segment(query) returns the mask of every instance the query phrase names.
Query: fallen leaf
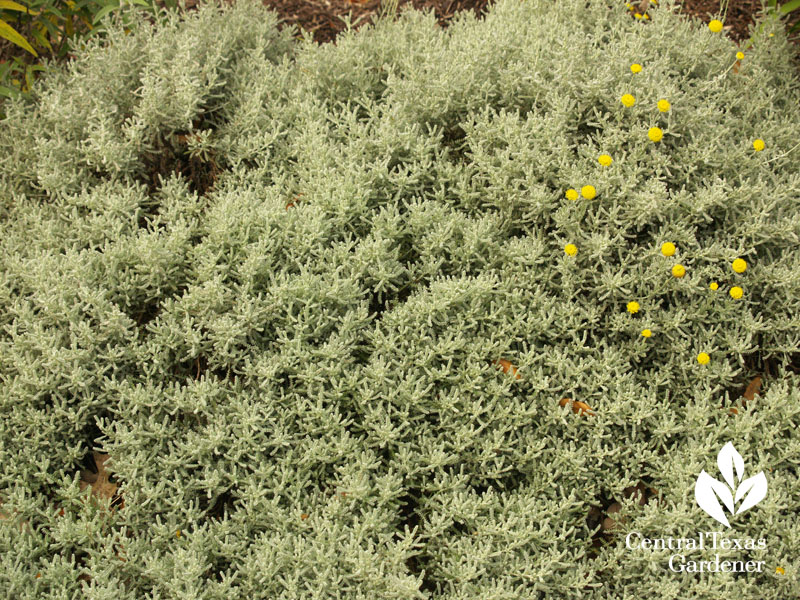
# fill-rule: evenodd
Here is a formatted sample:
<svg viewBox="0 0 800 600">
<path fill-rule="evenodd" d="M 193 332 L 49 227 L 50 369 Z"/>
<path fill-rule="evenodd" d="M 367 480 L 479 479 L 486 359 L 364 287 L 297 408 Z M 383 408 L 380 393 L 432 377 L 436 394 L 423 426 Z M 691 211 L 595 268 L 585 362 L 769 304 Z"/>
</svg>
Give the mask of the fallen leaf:
<svg viewBox="0 0 800 600">
<path fill-rule="evenodd" d="M 635 486 L 631 486 L 623 490 L 623 495 L 626 499 L 633 497 L 637 501 L 640 506 L 647 504 L 646 491 L 646 486 L 641 482 Z"/>
<path fill-rule="evenodd" d="M 517 379 L 521 379 L 516 367 L 509 361 L 505 359 L 500 359 L 493 361 L 493 364 L 498 364 L 505 374 L 510 371 Z"/>
<path fill-rule="evenodd" d="M 597 506 L 591 506 L 586 517 L 587 524 L 593 529 L 597 524 L 601 524 L 603 517 L 602 512 L 602 508 Z"/>
<path fill-rule="evenodd" d="M 621 510 L 621 506 L 619 503 L 615 502 L 607 509 L 607 513 L 609 516 L 604 519 L 601 525 L 601 529 L 604 531 L 608 531 L 616 528 L 618 521 L 622 523 L 623 519 L 613 519 L 610 515 L 615 515 Z"/>
<path fill-rule="evenodd" d="M 750 401 L 754 400 L 755 395 L 760 394 L 760 390 L 762 379 L 760 376 L 756 376 L 750 383 L 743 394 L 743 396 L 746 400 Z"/>
<path fill-rule="evenodd" d="M 296 206 L 295 202 L 299 201 L 300 197 L 304 195 L 301 193 L 294 196 L 293 200 L 286 204 L 285 210 L 286 209 L 287 210 L 291 207 L 292 207 Z"/>
<path fill-rule="evenodd" d="M 581 401 L 574 401 L 569 398 L 562 398 L 559 403 L 559 406 L 563 407 L 569 403 L 572 411 L 576 414 L 586 414 L 589 416 L 594 416 L 595 414 L 589 405 Z"/>
<path fill-rule="evenodd" d="M 90 486 L 92 495 L 99 498 L 113 500 L 116 495 L 118 485 L 109 481 L 109 474 L 105 468 L 105 464 L 110 455 L 93 452 L 93 456 L 97 467 L 97 473 L 93 473 L 91 470 L 85 469 L 81 471 L 81 479 L 79 483 L 81 491 Z M 124 508 L 124 503 L 120 500 L 120 508 Z"/>
</svg>

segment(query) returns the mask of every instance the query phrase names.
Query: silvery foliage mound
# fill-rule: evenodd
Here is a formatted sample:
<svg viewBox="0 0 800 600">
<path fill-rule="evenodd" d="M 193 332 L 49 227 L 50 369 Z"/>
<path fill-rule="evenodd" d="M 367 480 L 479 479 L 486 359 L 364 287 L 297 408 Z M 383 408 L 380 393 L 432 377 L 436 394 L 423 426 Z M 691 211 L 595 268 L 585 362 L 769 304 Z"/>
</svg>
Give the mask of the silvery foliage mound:
<svg viewBox="0 0 800 600">
<path fill-rule="evenodd" d="M 68 67 L 57 68 L 35 87 L 34 102 L 10 101 L 0 129 L 0 307 L 0 436 L 0 586 L 10 598 L 628 598 L 658 589 L 661 598 L 785 598 L 798 591 L 800 533 L 797 460 L 800 281 L 797 77 L 780 23 L 769 20 L 737 66 L 733 41 L 663 4 L 647 23 L 631 19 L 622 3 L 500 0 L 481 21 L 466 12 L 443 32 L 432 15 L 409 11 L 321 47 L 276 28 L 277 17 L 254 2 L 241 0 L 231 9 L 210 6 L 152 29 L 141 17 L 128 36 L 113 22 L 106 42 L 90 41 Z M 732 520 L 724 536 L 766 539 L 764 551 L 718 550 L 723 558 L 764 560 L 764 573 L 685 575 L 665 569 L 671 551 L 629 551 L 625 535 L 688 537 L 721 527 L 694 503 L 694 483 L 729 440 L 746 462 L 747 474 L 766 473 L 766 499 Z M 79 475 L 91 450 L 109 454 L 118 495 L 91 502 Z M 642 507 L 622 492 L 641 481 L 658 492 Z M 598 519 L 613 500 L 622 503 L 615 528 L 600 532 Z M 742 407 L 740 394 L 755 375 L 763 375 L 762 393 Z M 565 190 L 595 185 L 597 198 L 566 200 Z M 564 396 L 587 403 L 593 416 L 558 406 Z M 744 274 L 730 270 L 737 256 L 749 263 Z M 659 252 L 667 240 L 678 248 L 673 258 Z M 657 144 L 646 135 L 656 125 L 665 133 Z M 619 102 L 625 92 L 637 98 L 631 109 Z M 672 103 L 668 114 L 655 108 L 661 97 Z M 687 269 L 682 279 L 669 272 L 678 262 Z M 596 161 L 605 152 L 615 161 L 607 168 Z M 502 357 L 519 371 L 498 369 Z"/>
</svg>

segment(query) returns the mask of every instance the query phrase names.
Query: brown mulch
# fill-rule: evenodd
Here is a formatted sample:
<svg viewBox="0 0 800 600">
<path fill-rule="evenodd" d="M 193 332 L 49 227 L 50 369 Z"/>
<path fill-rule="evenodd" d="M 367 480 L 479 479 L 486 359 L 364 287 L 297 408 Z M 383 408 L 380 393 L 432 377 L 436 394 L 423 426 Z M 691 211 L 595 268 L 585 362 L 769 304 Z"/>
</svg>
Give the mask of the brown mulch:
<svg viewBox="0 0 800 600">
<path fill-rule="evenodd" d="M 278 28 L 295 25 L 310 33 L 317 43 L 335 43 L 336 36 L 347 27 L 341 17 L 350 15 L 350 21 L 354 29 L 374 20 L 381 10 L 381 3 L 388 0 L 262 0 L 263 4 L 277 12 L 281 20 Z M 447 27 L 456 12 L 467 10 L 472 11 L 479 19 L 488 5 L 496 0 L 398 0 L 398 11 L 409 3 L 418 10 L 431 9 L 441 27 Z M 724 30 L 735 42 L 741 43 L 749 38 L 751 28 L 762 11 L 761 0 L 729 0 Z M 720 14 L 720 0 L 677 0 L 681 13 L 695 17 L 707 22 Z M 5 39 L 0 38 L 0 63 L 11 62 L 16 56 L 27 67 L 41 61 Z M 794 63 L 800 72 L 800 32 L 796 32 L 789 37 L 796 51 L 793 57 Z M 800 10 L 796 10 L 785 19 L 788 28 L 800 22 Z M 72 21 L 76 31 L 85 31 L 86 27 L 75 16 Z M 196 9 L 197 0 L 185 0 L 187 12 Z M 616 0 L 638 6 L 650 0 Z M 12 85 L 18 86 L 22 77 L 17 71 L 12 77 Z M 0 120 L 4 117 L 2 106 L 4 98 L 0 97 Z M 23 36 L 30 40 L 29 30 L 21 29 Z M 67 53 L 60 61 L 67 61 L 72 55 Z M 164 6 L 164 0 L 156 0 L 158 5 Z M 230 4 L 237 0 L 218 0 Z M 777 0 L 781 5 L 788 0 Z"/>
<path fill-rule="evenodd" d="M 277 11 L 286 24 L 295 24 L 312 33 L 315 41 L 319 43 L 334 42 L 337 34 L 345 29 L 344 23 L 339 17 L 352 13 L 351 21 L 356 29 L 376 16 L 380 9 L 381 0 L 262 0 L 264 5 Z M 736 43 L 748 39 L 750 26 L 755 23 L 762 9 L 761 0 L 730 0 L 725 21 L 725 30 Z M 446 27 L 456 12 L 469 9 L 479 17 L 484 9 L 493 0 L 398 0 L 398 10 L 408 3 L 418 10 L 432 9 L 440 26 Z M 693 16 L 707 22 L 719 14 L 720 0 L 679 0 L 681 13 Z M 800 11 L 796 11 L 787 21 L 787 28 L 800 21 Z M 800 35 L 795 35 L 795 42 L 800 48 Z M 636 0 L 629 0 L 634 7 L 640 3 Z M 187 7 L 194 5 L 194 0 L 188 0 Z"/>
<path fill-rule="evenodd" d="M 339 16 L 352 12 L 352 22 L 360 25 L 375 16 L 380 8 L 380 0 L 353 1 L 349 0 L 263 0 L 263 4 L 275 10 L 289 24 L 296 24 L 313 33 L 314 38 L 318 43 L 331 42 L 345 27 Z M 749 37 L 748 29 L 755 21 L 761 11 L 761 0 L 731 0 L 725 21 L 726 29 L 731 38 L 738 42 L 745 40 Z M 426 8 L 432 8 L 441 27 L 446 27 L 456 11 L 471 10 L 479 17 L 491 0 L 399 0 L 398 9 L 409 3 L 419 10 Z M 719 0 L 683 0 L 680 4 L 682 13 L 708 21 L 719 12 L 720 4 Z M 800 21 L 800 10 L 786 22 L 793 24 Z M 631 4 L 637 4 L 636 0 L 631 0 Z"/>
<path fill-rule="evenodd" d="M 262 0 L 264 5 L 277 11 L 286 24 L 295 24 L 312 33 L 315 41 L 319 43 L 334 42 L 337 34 L 345 29 L 344 23 L 339 17 L 351 13 L 355 29 L 374 18 L 380 10 L 381 0 Z M 749 27 L 755 22 L 762 10 L 761 0 L 730 0 L 725 21 L 725 31 L 738 43 L 749 38 Z M 407 3 L 419 10 L 432 8 L 440 26 L 446 27 L 456 12 L 469 9 L 479 17 L 484 9 L 493 0 L 398 0 L 398 10 Z M 681 13 L 693 16 L 707 22 L 719 14 L 720 0 L 679 0 Z M 800 11 L 796 11 L 787 20 L 788 27 L 800 21 Z M 800 48 L 800 35 L 794 35 L 795 42 Z M 195 0 L 188 0 L 187 8 L 194 6 Z M 630 0 L 631 4 L 638 5 L 638 0 Z"/>
<path fill-rule="evenodd" d="M 351 23 L 358 24 L 355 28 L 373 19 L 380 10 L 381 0 L 352 1 L 348 0 L 263 0 L 263 4 L 279 13 L 286 23 L 295 24 L 312 33 L 315 41 L 319 43 L 334 42 L 337 34 L 345 29 L 345 24 L 339 17 L 352 13 Z M 457 11 L 472 10 L 478 17 L 491 0 L 398 0 L 398 13 L 405 5 L 410 4 L 418 10 L 432 9 L 440 26 L 446 27 Z"/>
<path fill-rule="evenodd" d="M 317 43 L 335 42 L 336 35 L 345 29 L 345 24 L 340 17 L 351 13 L 351 22 L 356 29 L 375 18 L 380 10 L 381 0 L 262 0 L 264 5 L 276 11 L 282 20 L 280 27 L 294 24 L 311 33 Z M 432 9 L 440 26 L 446 27 L 456 12 L 470 10 L 480 17 L 483 10 L 494 0 L 398 0 L 398 9 L 410 3 L 417 9 Z M 741 42 L 750 36 L 749 29 L 761 12 L 761 0 L 730 0 L 724 29 L 733 40 Z M 720 0 L 679 0 L 682 13 L 707 21 L 719 14 Z M 0 39 L 0 63 L 14 56 L 23 56 L 27 64 L 36 61 L 33 57 L 4 39 Z M 787 27 L 800 21 L 800 9 L 787 18 Z M 196 0 L 186 0 L 187 12 L 196 8 Z M 800 35 L 796 33 L 792 37 L 795 46 L 800 49 Z M 230 4 L 236 0 L 219 0 Z M 639 0 L 630 0 L 632 4 L 638 5 Z M 164 5 L 164 0 L 157 0 L 159 5 Z M 80 30 L 80 24 L 76 22 L 76 27 Z M 618 0 L 625 3 L 629 0 Z M 778 0 L 781 4 L 786 0 Z"/>
</svg>

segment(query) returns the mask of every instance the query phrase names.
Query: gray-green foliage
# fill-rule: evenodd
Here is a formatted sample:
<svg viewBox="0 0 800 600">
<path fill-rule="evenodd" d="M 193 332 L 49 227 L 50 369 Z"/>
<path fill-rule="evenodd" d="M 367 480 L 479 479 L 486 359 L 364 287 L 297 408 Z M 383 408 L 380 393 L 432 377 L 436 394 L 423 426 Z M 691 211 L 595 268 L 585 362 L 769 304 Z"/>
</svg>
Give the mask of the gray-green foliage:
<svg viewBox="0 0 800 600">
<path fill-rule="evenodd" d="M 12 100 L 0 129 L 0 325 L 0 499 L 6 519 L 0 530 L 0 587 L 12 598 L 588 598 L 737 598 L 782 599 L 798 592 L 800 403 L 796 374 L 800 345 L 798 86 L 784 32 L 770 19 L 735 73 L 735 43 L 663 5 L 646 24 L 629 18 L 623 4 L 502 0 L 481 20 L 465 12 L 444 32 L 431 15 L 409 11 L 321 47 L 276 29 L 277 18 L 258 4 L 241 0 L 231 9 L 208 6 L 154 30 L 141 21 L 128 36 L 113 26 L 107 44 L 91 41 L 75 62 L 37 83 L 32 104 Z M 679 537 L 719 528 L 694 502 L 694 481 L 703 468 L 714 474 L 716 453 L 729 440 L 745 458 L 749 475 L 765 469 L 770 493 L 760 505 L 735 518 L 728 536 L 767 538 L 765 573 L 685 575 L 665 571 L 667 556 L 626 550 L 624 533 Z M 79 492 L 79 462 L 94 445 L 107 451 L 125 503 L 108 515 Z M 643 479 L 661 494 L 643 507 L 623 500 L 624 523 L 596 549 L 586 515 Z M 727 411 L 756 373 L 764 374 L 764 392 L 734 416 Z M 579 417 L 557 403 L 564 396 L 585 401 L 597 415 Z M 599 191 L 595 200 L 566 201 L 565 190 L 591 184 Z M 491 363 L 503 356 L 519 368 L 519 380 Z M 655 124 L 665 131 L 657 145 L 646 137 Z M 749 262 L 744 274 L 730 270 L 737 256 Z M 661 256 L 664 241 L 676 243 L 676 257 Z M 687 267 L 682 280 L 669 274 L 676 261 Z M 638 99 L 631 109 L 619 103 L 624 92 Z M 738 302 L 727 294 L 733 284 L 745 290 Z M 673 105 L 666 115 L 655 108 L 661 97 Z M 615 159 L 606 169 L 596 159 L 603 152 Z M 632 299 L 642 306 L 634 316 L 625 310 Z"/>
</svg>

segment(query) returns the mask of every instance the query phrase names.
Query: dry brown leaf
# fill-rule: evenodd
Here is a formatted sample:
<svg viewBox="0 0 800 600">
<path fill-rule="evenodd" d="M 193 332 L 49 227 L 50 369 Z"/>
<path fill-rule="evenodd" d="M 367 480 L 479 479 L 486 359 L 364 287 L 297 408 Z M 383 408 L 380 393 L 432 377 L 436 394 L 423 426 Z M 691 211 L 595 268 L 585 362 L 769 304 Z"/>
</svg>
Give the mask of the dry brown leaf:
<svg viewBox="0 0 800 600">
<path fill-rule="evenodd" d="M 615 501 L 607 510 L 607 514 L 610 515 L 604 519 L 601 525 L 601 531 L 608 531 L 616 528 L 618 522 L 624 522 L 624 519 L 620 518 L 615 519 L 610 516 L 615 515 L 621 510 L 621 505 Z"/>
<path fill-rule="evenodd" d="M 286 211 L 287 210 L 292 207 L 295 207 L 296 205 L 295 203 L 299 201 L 299 200 L 303 195 L 304 194 L 300 193 L 296 195 L 295 195 L 292 201 L 288 202 L 285 207 Z"/>
<path fill-rule="evenodd" d="M 623 496 L 627 499 L 633 497 L 638 503 L 641 507 L 647 503 L 646 491 L 646 487 L 644 483 L 641 482 L 635 486 L 631 486 L 623 490 Z"/>
<path fill-rule="evenodd" d="M 110 455 L 93 452 L 93 455 L 98 472 L 94 473 L 90 470 L 86 469 L 81 471 L 81 479 L 79 483 L 81 491 L 90 486 L 92 495 L 99 498 L 112 500 L 116 495 L 118 484 L 109 482 L 109 473 L 106 471 L 105 464 Z M 122 502 L 119 507 L 122 508 Z"/>
<path fill-rule="evenodd" d="M 600 520 L 602 515 L 602 511 L 600 507 L 595 506 L 591 506 L 588 514 L 587 515 L 587 519 L 596 521 Z"/>
<path fill-rule="evenodd" d="M 505 359 L 499 359 L 492 362 L 500 366 L 504 373 L 508 373 L 510 371 L 517 379 L 521 379 L 516 367 L 509 361 Z"/>
<path fill-rule="evenodd" d="M 569 404 L 572 411 L 576 414 L 585 414 L 589 416 L 594 416 L 595 414 L 589 405 L 581 401 L 574 401 L 569 398 L 562 398 L 559 403 L 559 406 L 563 407 L 568 404 Z"/>
<path fill-rule="evenodd" d="M 760 376 L 756 376 L 750 383 L 743 394 L 743 396 L 746 400 L 750 401 L 754 400 L 755 395 L 760 394 L 760 391 L 762 379 Z"/>
<path fill-rule="evenodd" d="M 761 376 L 756 376 L 748 385 L 742 396 L 741 404 L 742 408 L 746 408 L 746 401 L 753 401 L 756 395 L 760 395 L 760 389 L 762 380 Z M 739 410 L 735 407 L 731 407 L 728 411 L 729 415 L 739 415 Z"/>
</svg>

